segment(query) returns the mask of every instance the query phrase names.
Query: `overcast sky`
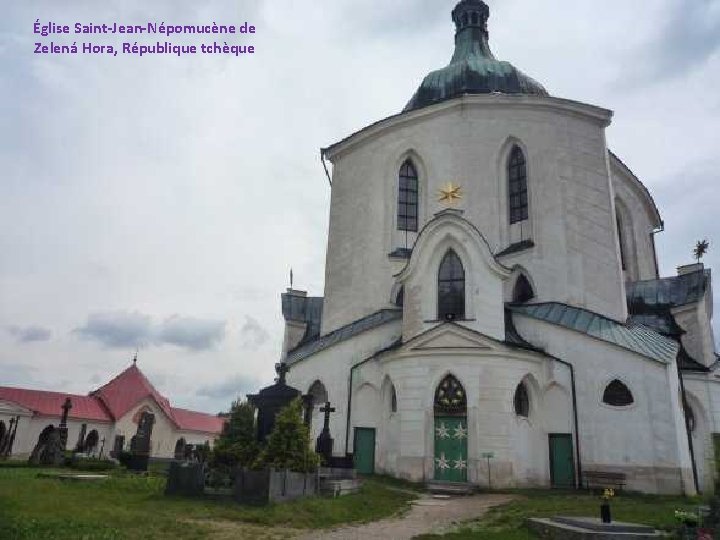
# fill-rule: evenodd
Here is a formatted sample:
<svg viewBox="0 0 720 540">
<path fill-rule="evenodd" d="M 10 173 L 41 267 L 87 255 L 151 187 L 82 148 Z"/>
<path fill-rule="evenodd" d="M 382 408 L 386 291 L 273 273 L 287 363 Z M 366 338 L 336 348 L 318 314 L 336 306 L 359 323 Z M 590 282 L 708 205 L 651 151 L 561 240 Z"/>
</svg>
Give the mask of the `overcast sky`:
<svg viewBox="0 0 720 540">
<path fill-rule="evenodd" d="M 447 65 L 453 49 L 452 0 L 217 0 L 204 2 L 171 0 L 9 1 L 0 20 L 0 384 L 86 393 L 127 367 L 139 345 L 139 366 L 174 405 L 214 412 L 227 408 L 233 397 L 272 381 L 282 339 L 280 297 L 293 267 L 296 287 L 322 296 L 329 189 L 319 158 L 319 149 L 368 124 L 400 111 L 428 71 Z M 718 224 L 720 152 L 720 0 L 491 0 L 490 37 L 493 51 L 545 85 L 552 95 L 600 105 L 616 112 L 607 143 L 653 192 L 667 227 L 657 238 L 663 275 L 674 274 L 676 265 L 690 262 L 693 242 L 706 236 L 713 244 L 705 263 L 715 268 L 720 260 L 720 228 Z M 41 38 L 32 33 L 36 19 L 64 24 L 85 23 L 254 24 L 258 33 L 226 40 L 256 46 L 256 54 L 244 57 L 153 57 L 33 54 L 34 42 L 121 44 L 121 36 L 60 36 Z"/>
</svg>

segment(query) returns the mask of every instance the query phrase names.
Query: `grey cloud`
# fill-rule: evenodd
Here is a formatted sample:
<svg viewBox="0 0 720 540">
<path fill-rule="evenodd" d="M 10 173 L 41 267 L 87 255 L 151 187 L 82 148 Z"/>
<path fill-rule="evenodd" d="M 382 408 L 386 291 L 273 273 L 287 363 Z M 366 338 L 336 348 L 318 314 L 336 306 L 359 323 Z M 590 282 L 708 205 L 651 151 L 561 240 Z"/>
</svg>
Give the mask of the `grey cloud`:
<svg viewBox="0 0 720 540">
<path fill-rule="evenodd" d="M 189 317 L 174 316 L 165 320 L 160 327 L 155 342 L 162 344 L 170 344 L 196 351 L 211 349 L 225 338 L 225 321 L 200 319 Z"/>
<path fill-rule="evenodd" d="M 225 380 L 202 387 L 196 391 L 197 396 L 207 397 L 215 399 L 222 399 L 231 400 L 243 395 L 256 391 L 259 383 L 257 379 L 248 375 L 240 374 Z"/>
<path fill-rule="evenodd" d="M 252 350 L 256 350 L 270 339 L 270 335 L 266 329 L 255 319 L 247 315 L 245 322 L 240 331 L 243 347 Z"/>
<path fill-rule="evenodd" d="M 46 328 L 38 326 L 32 326 L 22 327 L 14 325 L 7 327 L 8 332 L 20 343 L 25 343 L 47 341 L 51 339 L 52 335 L 52 331 Z"/>
<path fill-rule="evenodd" d="M 162 345 L 169 344 L 195 351 L 210 349 L 223 340 L 225 333 L 225 322 L 187 317 L 173 316 L 158 325 L 154 324 L 150 316 L 135 312 L 92 313 L 83 327 L 77 328 L 74 332 L 84 339 L 98 342 L 108 348 L 131 348 L 149 344 Z"/>
<path fill-rule="evenodd" d="M 125 312 L 114 312 L 110 313 L 100 313 L 90 314 L 85 325 L 73 331 L 85 340 L 98 342 L 108 348 L 125 348 L 138 347 L 147 343 L 151 340 L 152 332 L 152 322 L 150 317 L 136 312 L 131 313 Z"/>
<path fill-rule="evenodd" d="M 702 64 L 720 48 L 720 0 L 694 0 L 690 2 L 683 0 L 674 0 L 671 7 L 664 12 L 666 17 L 655 37 L 642 48 L 639 54 L 631 57 L 633 63 L 625 73 L 637 80 L 651 78 L 656 82 L 662 79 L 669 79 L 684 75 L 697 66 Z"/>
</svg>

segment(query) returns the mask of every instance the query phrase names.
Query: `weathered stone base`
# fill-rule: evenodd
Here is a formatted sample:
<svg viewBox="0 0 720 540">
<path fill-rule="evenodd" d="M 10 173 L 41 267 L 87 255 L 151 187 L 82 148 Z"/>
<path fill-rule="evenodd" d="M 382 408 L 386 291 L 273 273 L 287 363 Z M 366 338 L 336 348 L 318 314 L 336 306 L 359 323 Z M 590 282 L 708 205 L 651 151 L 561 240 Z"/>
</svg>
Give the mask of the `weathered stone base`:
<svg viewBox="0 0 720 540">
<path fill-rule="evenodd" d="M 634 524 L 615 522 L 606 525 L 596 518 L 581 518 L 557 517 L 555 518 L 531 518 L 527 520 L 528 527 L 542 538 L 552 540 L 644 540 L 652 538 L 664 538 L 665 534 L 650 527 Z"/>
</svg>

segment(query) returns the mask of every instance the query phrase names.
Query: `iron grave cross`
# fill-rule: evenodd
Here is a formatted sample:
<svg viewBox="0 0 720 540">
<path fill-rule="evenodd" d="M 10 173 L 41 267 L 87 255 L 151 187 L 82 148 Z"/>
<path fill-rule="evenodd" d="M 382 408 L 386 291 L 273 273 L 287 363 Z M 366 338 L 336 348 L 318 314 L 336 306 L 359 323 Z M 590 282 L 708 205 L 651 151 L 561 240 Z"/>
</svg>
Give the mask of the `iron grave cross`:
<svg viewBox="0 0 720 540">
<path fill-rule="evenodd" d="M 325 406 L 319 409 L 320 412 L 324 413 L 324 421 L 323 432 L 329 432 L 329 425 L 330 413 L 334 412 L 336 411 L 335 407 L 331 407 L 329 400 L 325 405 Z"/>
</svg>

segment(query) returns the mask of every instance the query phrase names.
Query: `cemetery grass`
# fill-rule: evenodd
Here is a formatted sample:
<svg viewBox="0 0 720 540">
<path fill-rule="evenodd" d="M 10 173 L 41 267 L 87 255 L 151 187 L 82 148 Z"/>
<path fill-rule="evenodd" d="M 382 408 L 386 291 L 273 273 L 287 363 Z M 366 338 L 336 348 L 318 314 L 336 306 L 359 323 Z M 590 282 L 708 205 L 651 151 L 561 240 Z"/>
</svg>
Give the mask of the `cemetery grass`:
<svg viewBox="0 0 720 540">
<path fill-rule="evenodd" d="M 352 522 L 368 522 L 395 514 L 406 509 L 415 497 L 412 492 L 397 489 L 388 485 L 381 479 L 368 479 L 359 494 L 332 499 L 312 498 L 262 507 L 242 506 L 230 501 L 195 498 L 166 497 L 163 493 L 166 479 L 156 476 L 135 476 L 115 472 L 105 481 L 84 483 L 36 477 L 41 470 L 34 468 L 0 468 L 0 538 L 11 540 L 50 539 L 54 540 L 177 539 L 224 538 L 231 529 L 231 536 L 248 538 L 265 537 L 257 531 L 324 528 Z"/>
<path fill-rule="evenodd" d="M 455 530 L 442 535 L 423 535 L 416 537 L 420 540 L 440 539 L 447 540 L 528 540 L 539 538 L 531 533 L 525 525 L 525 519 L 531 517 L 550 517 L 558 515 L 575 516 L 599 516 L 600 497 L 584 492 L 545 490 L 513 491 L 519 498 L 512 502 L 492 509 L 479 519 L 464 523 Z M 673 530 L 676 525 L 674 514 L 675 510 L 680 509 L 696 511 L 698 504 L 703 504 L 700 497 L 660 496 L 637 494 L 620 494 L 614 498 L 611 504 L 613 520 L 649 525 L 662 530 Z"/>
</svg>

